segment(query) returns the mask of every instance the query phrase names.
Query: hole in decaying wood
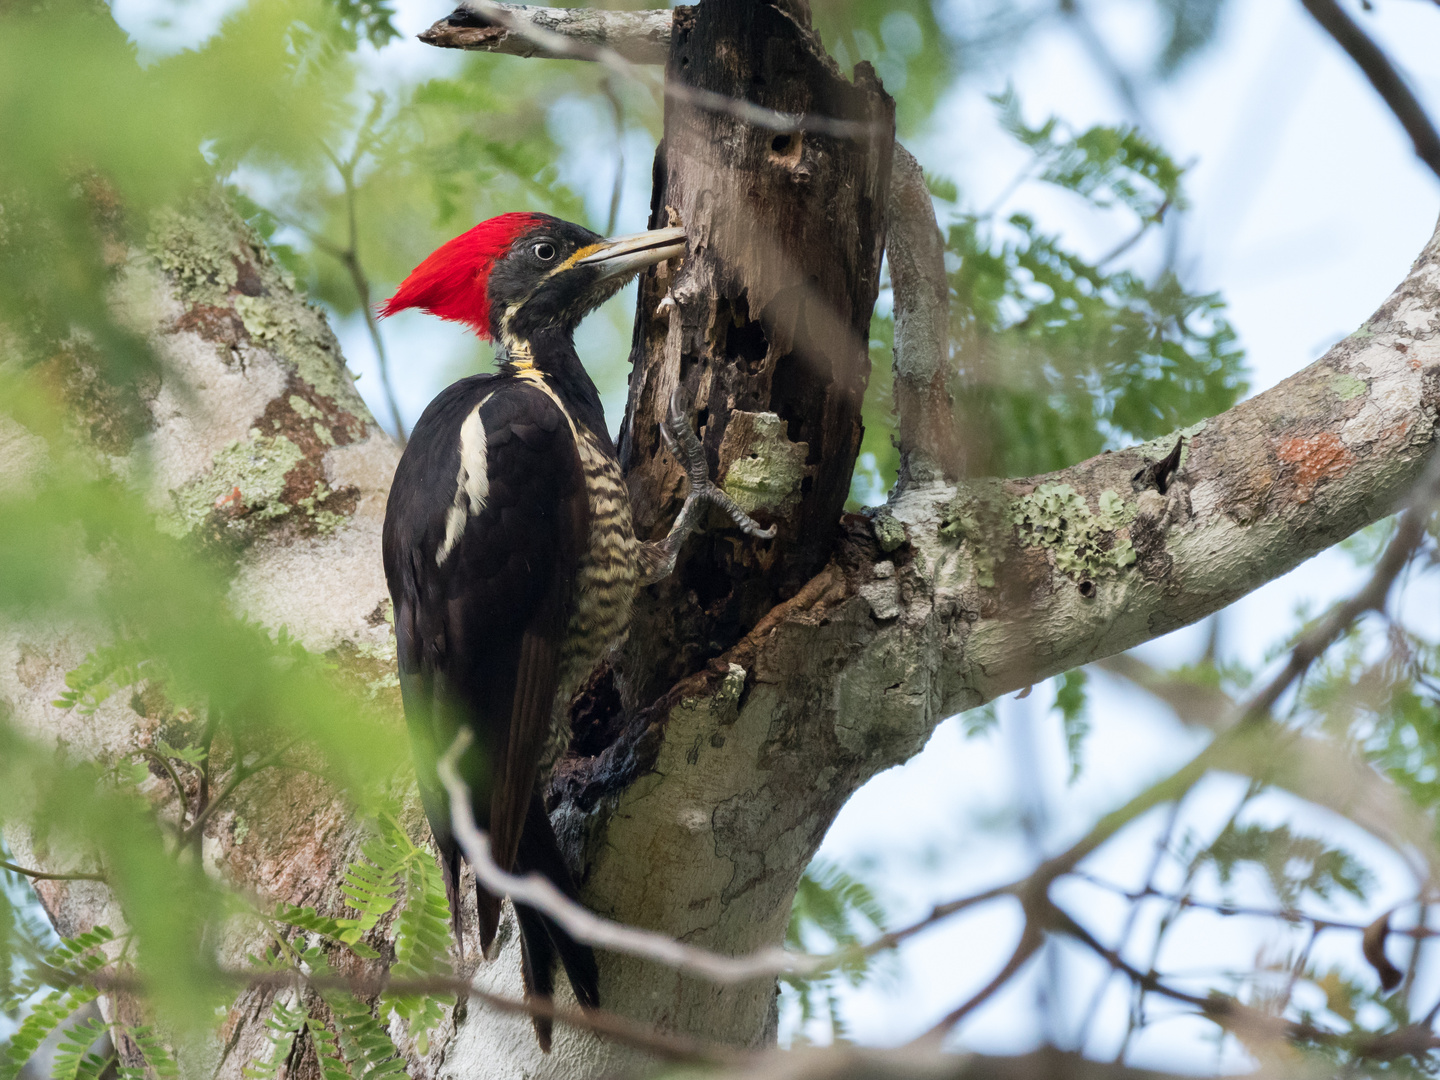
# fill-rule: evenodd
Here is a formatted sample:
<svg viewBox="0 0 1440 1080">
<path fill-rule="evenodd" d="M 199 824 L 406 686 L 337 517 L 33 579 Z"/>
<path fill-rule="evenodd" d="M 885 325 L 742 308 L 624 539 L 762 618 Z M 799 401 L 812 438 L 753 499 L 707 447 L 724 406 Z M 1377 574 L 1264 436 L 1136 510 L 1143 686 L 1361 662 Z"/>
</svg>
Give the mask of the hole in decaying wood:
<svg viewBox="0 0 1440 1080">
<path fill-rule="evenodd" d="M 1079 583 L 1079 591 L 1082 597 L 1089 598 L 1093 598 L 1096 594 L 1097 589 L 1095 583 L 1089 580 L 1086 580 Z"/>
<path fill-rule="evenodd" d="M 774 163 L 793 170 L 800 162 L 803 146 L 803 132 L 781 132 L 771 138 L 769 159 Z"/>
<path fill-rule="evenodd" d="M 606 664 L 596 670 L 570 703 L 570 717 L 572 740 L 569 752 L 573 757 L 592 757 L 598 755 L 616 740 L 622 731 L 624 718 L 623 707 L 612 669 Z"/>
<path fill-rule="evenodd" d="M 769 344 L 760 321 L 746 321 L 727 330 L 725 342 L 725 351 L 727 358 L 747 373 L 753 374 L 762 370 L 769 350 Z"/>
</svg>

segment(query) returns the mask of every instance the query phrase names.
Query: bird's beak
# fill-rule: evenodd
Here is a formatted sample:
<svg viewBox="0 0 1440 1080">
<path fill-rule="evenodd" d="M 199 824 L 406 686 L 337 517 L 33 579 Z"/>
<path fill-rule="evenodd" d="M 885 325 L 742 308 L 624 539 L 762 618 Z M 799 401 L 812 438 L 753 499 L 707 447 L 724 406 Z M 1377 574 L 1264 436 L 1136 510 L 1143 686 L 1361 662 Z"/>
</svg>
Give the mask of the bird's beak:
<svg viewBox="0 0 1440 1080">
<path fill-rule="evenodd" d="M 683 255 L 686 250 L 685 232 L 682 228 L 672 227 L 607 239 L 595 250 L 576 261 L 576 266 L 594 266 L 600 271 L 599 280 L 628 275 L 665 260 Z"/>
</svg>

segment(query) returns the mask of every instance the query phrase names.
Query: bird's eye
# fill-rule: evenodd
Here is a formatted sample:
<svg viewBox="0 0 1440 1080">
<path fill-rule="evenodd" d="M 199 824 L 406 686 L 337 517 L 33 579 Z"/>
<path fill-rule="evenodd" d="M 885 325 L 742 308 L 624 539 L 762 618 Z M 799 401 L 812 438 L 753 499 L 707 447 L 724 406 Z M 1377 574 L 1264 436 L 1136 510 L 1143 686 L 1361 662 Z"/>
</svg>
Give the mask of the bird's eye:
<svg viewBox="0 0 1440 1080">
<path fill-rule="evenodd" d="M 554 244 L 547 242 L 540 242 L 535 245 L 533 249 L 535 255 L 542 261 L 552 261 L 556 256 L 557 250 Z"/>
</svg>

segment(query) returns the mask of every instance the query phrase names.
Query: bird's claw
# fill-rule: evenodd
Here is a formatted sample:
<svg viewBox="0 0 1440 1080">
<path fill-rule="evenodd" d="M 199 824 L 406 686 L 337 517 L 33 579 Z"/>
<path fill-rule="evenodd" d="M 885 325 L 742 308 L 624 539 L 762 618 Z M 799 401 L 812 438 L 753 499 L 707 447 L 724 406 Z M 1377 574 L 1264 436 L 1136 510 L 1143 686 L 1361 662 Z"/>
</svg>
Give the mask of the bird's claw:
<svg viewBox="0 0 1440 1080">
<path fill-rule="evenodd" d="M 776 534 L 776 527 L 764 528 L 735 503 L 734 499 L 715 484 L 711 478 L 703 447 L 690 425 L 683 409 L 680 390 L 676 387 L 670 398 L 665 421 L 660 426 L 662 438 L 667 448 L 686 472 L 689 489 L 680 517 L 684 519 L 694 503 L 708 502 L 724 512 L 747 534 L 758 539 L 772 539 Z"/>
</svg>

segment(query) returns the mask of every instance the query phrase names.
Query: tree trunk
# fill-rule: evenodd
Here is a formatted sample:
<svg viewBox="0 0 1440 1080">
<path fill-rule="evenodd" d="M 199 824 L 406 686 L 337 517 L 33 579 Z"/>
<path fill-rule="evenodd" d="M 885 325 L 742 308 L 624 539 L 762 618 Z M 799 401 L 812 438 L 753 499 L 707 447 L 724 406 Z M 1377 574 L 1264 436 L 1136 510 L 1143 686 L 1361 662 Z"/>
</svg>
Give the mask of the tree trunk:
<svg viewBox="0 0 1440 1080">
<path fill-rule="evenodd" d="M 629 643 L 575 703 L 576 748 L 551 790 L 557 826 L 584 878 L 584 899 L 601 913 L 736 954 L 780 940 L 797 880 L 841 805 L 866 778 L 915 754 L 942 718 L 1076 665 L 1112 654 L 1209 614 L 1389 511 L 1433 452 L 1440 399 L 1440 239 L 1432 239 L 1405 281 L 1364 328 L 1280 386 L 1187 432 L 1178 471 L 1157 481 L 1155 467 L 1176 439 L 1101 456 L 1045 478 L 953 484 L 933 467 L 907 471 L 908 483 L 874 516 L 841 515 L 860 434 L 869 323 L 886 229 L 892 140 L 890 103 L 865 67 L 847 83 L 821 51 L 800 8 L 746 0 L 712 0 L 677 12 L 668 72 L 677 83 L 791 113 L 860 122 L 861 137 L 767 128 L 773 116 L 703 108 L 703 94 L 672 98 L 657 166 L 652 225 L 679 217 L 694 249 L 673 282 L 646 281 L 637 316 L 630 404 L 621 444 L 641 535 L 662 533 L 679 504 L 679 469 L 658 447 L 656 422 L 672 387 L 683 387 L 717 476 L 780 535 L 763 546 L 721 527 L 690 542 L 675 576 L 642 597 Z M 81 427 L 93 433 L 138 429 L 105 447 L 117 464 L 155 462 L 153 505 L 201 542 L 233 542 L 235 607 L 338 658 L 354 676 L 394 700 L 393 649 L 379 557 L 379 517 L 397 453 L 360 404 L 324 319 L 297 296 L 253 235 L 213 205 L 159 222 L 150 252 L 133 252 L 116 293 L 170 364 L 160 384 L 141 388 L 139 411 L 85 391 L 83 364 L 66 373 Z M 206 829 L 206 858 L 240 887 L 340 914 L 340 874 L 356 843 L 346 804 L 288 775 L 255 787 Z M 73 628 L 21 625 L 0 632 L 0 694 L 24 730 L 76 752 L 111 758 L 152 744 L 174 718 L 150 715 L 142 696 L 115 695 L 91 718 L 50 706 L 92 640 Z M 638 1060 L 634 1052 L 561 1026 L 551 1056 L 540 1056 L 527 1021 L 475 1005 L 411 1064 L 413 1076 L 586 1078 L 611 1074 Z M 603 1005 L 650 1024 L 752 1047 L 774 1039 L 774 981 L 719 988 L 632 960 L 601 956 Z M 217 1074 L 234 1078 L 264 1044 L 265 992 L 238 1000 L 212 1053 Z M 62 933 L 117 919 L 100 884 L 51 881 L 39 891 Z M 476 984 L 519 996 L 518 942 L 503 928 L 501 956 L 479 967 Z M 899 355 L 896 367 L 920 389 L 933 382 L 934 366 Z M 43 865 L 45 856 L 12 830 L 17 857 Z M 0 446 L 24 447 L 24 432 L 0 430 Z"/>
</svg>

